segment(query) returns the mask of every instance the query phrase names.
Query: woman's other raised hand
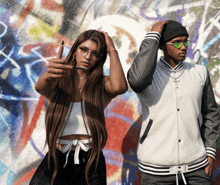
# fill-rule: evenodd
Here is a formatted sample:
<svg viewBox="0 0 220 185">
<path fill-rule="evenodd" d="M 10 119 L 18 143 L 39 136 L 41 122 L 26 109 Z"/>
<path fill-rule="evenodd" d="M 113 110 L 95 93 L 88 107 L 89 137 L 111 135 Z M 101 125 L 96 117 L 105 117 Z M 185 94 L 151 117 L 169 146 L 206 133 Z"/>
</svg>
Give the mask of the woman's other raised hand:
<svg viewBox="0 0 220 185">
<path fill-rule="evenodd" d="M 55 80 L 65 77 L 65 74 L 66 76 L 68 70 L 73 70 L 73 66 L 65 64 L 65 62 L 62 58 L 64 45 L 63 46 L 64 42 L 65 41 L 63 41 L 60 47 L 56 58 L 55 58 L 48 60 L 48 65 L 46 75 L 47 80 L 51 80 L 53 79 Z"/>
</svg>

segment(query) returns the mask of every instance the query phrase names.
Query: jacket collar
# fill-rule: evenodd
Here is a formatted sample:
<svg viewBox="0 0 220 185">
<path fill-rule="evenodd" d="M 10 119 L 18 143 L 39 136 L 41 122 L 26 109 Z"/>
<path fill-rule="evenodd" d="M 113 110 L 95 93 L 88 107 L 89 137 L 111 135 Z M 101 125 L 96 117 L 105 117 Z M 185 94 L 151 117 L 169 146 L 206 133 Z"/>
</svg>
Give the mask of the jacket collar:
<svg viewBox="0 0 220 185">
<path fill-rule="evenodd" d="M 160 62 L 162 66 L 169 70 L 173 71 L 177 71 L 183 68 L 183 61 L 179 61 L 177 65 L 176 64 L 175 68 L 172 68 L 170 64 L 169 64 L 165 61 L 163 56 L 161 57 L 160 58 Z"/>
</svg>

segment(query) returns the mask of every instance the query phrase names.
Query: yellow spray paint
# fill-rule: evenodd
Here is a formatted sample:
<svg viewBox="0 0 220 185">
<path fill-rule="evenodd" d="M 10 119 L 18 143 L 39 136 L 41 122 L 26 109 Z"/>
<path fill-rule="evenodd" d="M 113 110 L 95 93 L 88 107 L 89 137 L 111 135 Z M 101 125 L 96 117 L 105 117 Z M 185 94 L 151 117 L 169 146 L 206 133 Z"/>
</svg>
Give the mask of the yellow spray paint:
<svg viewBox="0 0 220 185">
<path fill-rule="evenodd" d="M 38 19 L 38 25 L 34 24 L 30 27 L 28 31 L 29 35 L 32 35 L 34 37 L 34 41 L 35 41 L 44 34 L 47 38 L 51 38 L 54 34 L 55 33 L 59 30 L 59 25 L 56 24 L 52 26 L 50 26 L 44 22 L 42 20 Z"/>
</svg>

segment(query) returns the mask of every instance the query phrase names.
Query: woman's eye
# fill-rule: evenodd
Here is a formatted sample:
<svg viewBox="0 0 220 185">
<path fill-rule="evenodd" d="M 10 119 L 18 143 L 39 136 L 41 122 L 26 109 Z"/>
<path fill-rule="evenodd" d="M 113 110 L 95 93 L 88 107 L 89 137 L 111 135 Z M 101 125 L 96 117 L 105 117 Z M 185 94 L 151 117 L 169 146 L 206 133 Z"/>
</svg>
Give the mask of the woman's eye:
<svg viewBox="0 0 220 185">
<path fill-rule="evenodd" d="M 97 56 L 98 56 L 98 53 L 97 52 L 93 52 L 92 55 Z"/>
<path fill-rule="evenodd" d="M 84 47 L 80 48 L 80 49 L 85 52 L 89 49 L 85 48 L 82 48 Z"/>
</svg>

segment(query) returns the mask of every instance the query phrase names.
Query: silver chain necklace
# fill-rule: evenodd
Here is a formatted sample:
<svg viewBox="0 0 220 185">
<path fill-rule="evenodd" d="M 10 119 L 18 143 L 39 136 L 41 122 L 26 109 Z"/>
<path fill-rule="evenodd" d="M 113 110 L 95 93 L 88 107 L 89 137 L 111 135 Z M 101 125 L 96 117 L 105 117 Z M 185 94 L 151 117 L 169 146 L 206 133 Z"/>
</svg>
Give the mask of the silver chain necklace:
<svg viewBox="0 0 220 185">
<path fill-rule="evenodd" d="M 73 77 L 76 79 L 87 79 L 89 77 L 85 76 L 87 77 L 81 77 L 83 78 L 77 77 Z"/>
<path fill-rule="evenodd" d="M 87 76 L 82 78 L 76 77 L 73 78 L 77 79 L 87 79 L 88 77 Z M 81 85 L 78 85 L 78 89 L 81 89 Z"/>
</svg>

